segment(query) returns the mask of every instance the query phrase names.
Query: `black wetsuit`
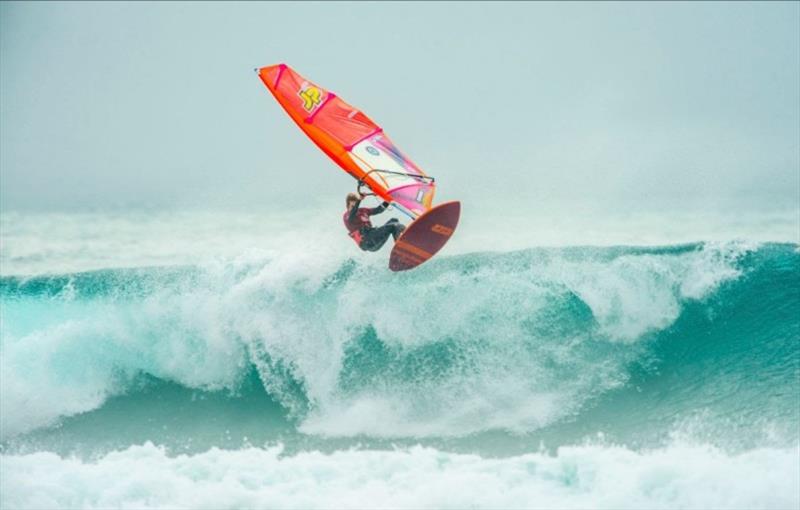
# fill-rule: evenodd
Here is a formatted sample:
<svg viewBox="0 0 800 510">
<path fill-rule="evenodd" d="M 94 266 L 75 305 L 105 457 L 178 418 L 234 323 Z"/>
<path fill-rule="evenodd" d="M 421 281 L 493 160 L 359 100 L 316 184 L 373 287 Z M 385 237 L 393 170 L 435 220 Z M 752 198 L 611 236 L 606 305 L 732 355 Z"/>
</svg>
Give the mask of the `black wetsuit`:
<svg viewBox="0 0 800 510">
<path fill-rule="evenodd" d="M 369 209 L 365 208 L 359 209 L 359 201 L 350 210 L 347 220 L 349 224 L 354 226 L 360 224 L 359 231 L 361 235 L 360 248 L 367 251 L 377 251 L 384 245 L 391 235 L 395 241 L 405 228 L 396 218 L 391 218 L 387 223 L 380 227 L 372 227 L 368 217 L 385 211 L 389 204 L 386 201 L 377 207 Z"/>
</svg>

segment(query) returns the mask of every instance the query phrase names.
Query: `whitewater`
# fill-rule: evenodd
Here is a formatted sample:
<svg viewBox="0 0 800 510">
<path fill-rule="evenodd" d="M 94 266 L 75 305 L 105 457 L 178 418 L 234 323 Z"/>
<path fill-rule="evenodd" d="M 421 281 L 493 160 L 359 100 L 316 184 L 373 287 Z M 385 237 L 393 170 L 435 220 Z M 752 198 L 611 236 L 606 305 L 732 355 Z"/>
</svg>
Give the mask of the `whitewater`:
<svg viewBox="0 0 800 510">
<path fill-rule="evenodd" d="M 529 218 L 544 234 L 509 235 L 525 222 L 486 226 L 467 216 L 451 246 L 416 271 L 389 273 L 384 255 L 359 253 L 328 214 L 283 216 L 236 213 L 127 211 L 115 213 L 3 213 L 0 243 L 0 508 L 799 508 L 800 504 L 800 254 L 796 213 L 743 224 L 724 220 L 700 227 L 659 218 L 591 225 L 589 218 L 547 229 L 548 219 Z"/>
</svg>

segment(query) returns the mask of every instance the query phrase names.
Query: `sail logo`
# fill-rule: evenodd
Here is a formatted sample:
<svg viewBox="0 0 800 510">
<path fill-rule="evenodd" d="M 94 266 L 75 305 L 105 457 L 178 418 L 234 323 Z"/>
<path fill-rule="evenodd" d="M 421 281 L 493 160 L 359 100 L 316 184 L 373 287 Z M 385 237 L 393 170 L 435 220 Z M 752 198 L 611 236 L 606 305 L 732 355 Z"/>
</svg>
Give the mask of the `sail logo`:
<svg viewBox="0 0 800 510">
<path fill-rule="evenodd" d="M 322 92 L 316 87 L 307 83 L 303 83 L 300 90 L 298 92 L 299 97 L 303 100 L 303 107 L 306 111 L 310 112 L 314 110 L 314 108 L 320 104 L 322 97 Z"/>
</svg>

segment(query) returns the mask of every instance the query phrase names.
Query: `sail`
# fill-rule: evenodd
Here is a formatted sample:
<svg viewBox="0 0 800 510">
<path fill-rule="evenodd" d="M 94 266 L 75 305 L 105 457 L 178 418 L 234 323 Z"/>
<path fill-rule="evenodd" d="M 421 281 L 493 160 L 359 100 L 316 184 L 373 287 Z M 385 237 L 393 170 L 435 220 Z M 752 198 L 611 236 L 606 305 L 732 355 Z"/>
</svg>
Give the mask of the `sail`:
<svg viewBox="0 0 800 510">
<path fill-rule="evenodd" d="M 428 176 L 397 148 L 379 126 L 362 112 L 347 103 L 333 93 L 304 78 L 287 65 L 279 64 L 258 69 L 259 77 L 290 116 L 315 144 L 349 174 L 363 182 L 377 195 L 385 200 L 394 202 L 416 217 L 431 208 L 435 187 L 433 179 Z"/>
</svg>

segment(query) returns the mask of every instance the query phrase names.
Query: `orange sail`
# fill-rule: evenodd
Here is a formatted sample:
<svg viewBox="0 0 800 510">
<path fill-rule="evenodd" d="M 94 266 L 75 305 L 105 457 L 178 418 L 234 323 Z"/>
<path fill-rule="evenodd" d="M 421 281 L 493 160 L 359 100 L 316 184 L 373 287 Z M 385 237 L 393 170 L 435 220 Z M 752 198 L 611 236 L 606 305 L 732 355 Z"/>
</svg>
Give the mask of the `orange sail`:
<svg viewBox="0 0 800 510">
<path fill-rule="evenodd" d="M 343 169 L 368 187 L 383 200 L 392 202 L 414 218 L 422 214 L 431 208 L 435 187 L 434 181 L 420 169 L 397 148 L 379 126 L 363 113 L 345 102 L 333 93 L 309 81 L 283 63 L 258 69 L 259 77 L 290 116 L 314 143 Z"/>
</svg>

